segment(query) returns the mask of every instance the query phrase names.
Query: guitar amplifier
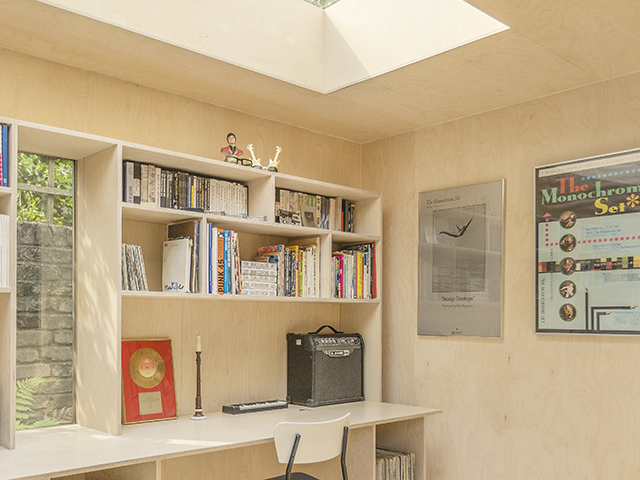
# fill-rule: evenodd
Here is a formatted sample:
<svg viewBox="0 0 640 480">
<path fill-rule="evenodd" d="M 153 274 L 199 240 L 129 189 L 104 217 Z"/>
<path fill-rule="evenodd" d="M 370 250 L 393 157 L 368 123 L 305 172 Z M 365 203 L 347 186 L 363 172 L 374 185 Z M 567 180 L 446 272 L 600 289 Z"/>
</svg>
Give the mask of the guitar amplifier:
<svg viewBox="0 0 640 480">
<path fill-rule="evenodd" d="M 363 377 L 363 357 L 364 343 L 360 334 L 346 334 L 336 331 L 332 326 L 324 325 L 315 332 L 304 334 L 287 333 L 287 399 L 289 403 L 312 407 L 333 404 L 360 401 L 364 400 Z M 319 334 L 326 326 L 334 332 L 329 334 Z"/>
</svg>

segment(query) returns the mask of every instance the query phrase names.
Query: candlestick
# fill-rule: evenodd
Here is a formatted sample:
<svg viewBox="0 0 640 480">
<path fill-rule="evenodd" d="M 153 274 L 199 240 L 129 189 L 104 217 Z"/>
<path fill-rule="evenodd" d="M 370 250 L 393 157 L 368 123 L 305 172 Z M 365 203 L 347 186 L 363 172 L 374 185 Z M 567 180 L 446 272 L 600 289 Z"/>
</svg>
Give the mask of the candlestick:
<svg viewBox="0 0 640 480">
<path fill-rule="evenodd" d="M 206 419 L 202 411 L 201 398 L 201 373 L 200 369 L 201 363 L 201 336 L 197 334 L 196 341 L 196 364 L 197 370 L 196 387 L 195 412 L 193 416 L 191 416 L 191 420 L 202 420 Z"/>
</svg>

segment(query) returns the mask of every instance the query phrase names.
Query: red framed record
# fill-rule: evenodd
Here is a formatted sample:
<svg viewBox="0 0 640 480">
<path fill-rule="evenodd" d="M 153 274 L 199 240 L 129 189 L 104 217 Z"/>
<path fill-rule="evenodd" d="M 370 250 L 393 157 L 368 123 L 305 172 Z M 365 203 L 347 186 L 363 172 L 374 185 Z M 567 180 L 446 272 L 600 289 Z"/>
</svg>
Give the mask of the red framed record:
<svg viewBox="0 0 640 480">
<path fill-rule="evenodd" d="M 122 341 L 123 412 L 123 423 L 125 424 L 177 418 L 177 413 L 171 347 L 171 339 L 133 339 Z"/>
</svg>

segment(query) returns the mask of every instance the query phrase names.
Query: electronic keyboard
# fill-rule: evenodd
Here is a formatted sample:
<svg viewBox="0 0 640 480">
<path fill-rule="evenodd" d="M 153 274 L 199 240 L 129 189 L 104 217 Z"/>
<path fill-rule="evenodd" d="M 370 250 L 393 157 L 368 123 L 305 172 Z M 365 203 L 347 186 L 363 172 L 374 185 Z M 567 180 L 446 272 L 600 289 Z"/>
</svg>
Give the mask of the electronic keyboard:
<svg viewBox="0 0 640 480">
<path fill-rule="evenodd" d="M 289 404 L 283 400 L 270 400 L 260 402 L 244 403 L 227 405 L 223 405 L 222 410 L 223 413 L 232 414 L 236 414 L 247 413 L 271 410 L 287 408 Z"/>
</svg>

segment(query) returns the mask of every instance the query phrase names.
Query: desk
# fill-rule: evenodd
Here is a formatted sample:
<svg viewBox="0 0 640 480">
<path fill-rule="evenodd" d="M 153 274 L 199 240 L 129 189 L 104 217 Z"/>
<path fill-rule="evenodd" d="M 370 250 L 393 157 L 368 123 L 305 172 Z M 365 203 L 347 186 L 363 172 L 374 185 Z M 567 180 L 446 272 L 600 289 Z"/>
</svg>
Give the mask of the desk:
<svg viewBox="0 0 640 480">
<path fill-rule="evenodd" d="M 121 436 L 114 436 L 76 425 L 63 426 L 17 432 L 16 438 L 17 448 L 13 450 L 0 449 L 0 480 L 32 479 L 99 480 L 106 479 L 165 480 L 190 479 L 252 480 L 282 473 L 284 468 L 277 463 L 273 441 L 273 427 L 281 421 L 321 421 L 351 413 L 351 426 L 347 456 L 351 479 L 375 479 L 375 444 L 414 451 L 418 464 L 416 479 L 425 479 L 425 417 L 442 412 L 435 409 L 364 401 L 309 409 L 293 404 L 286 409 L 235 415 L 227 415 L 220 412 L 206 413 L 207 419 L 203 421 L 192 421 L 188 417 L 152 423 L 124 426 Z"/>
</svg>

